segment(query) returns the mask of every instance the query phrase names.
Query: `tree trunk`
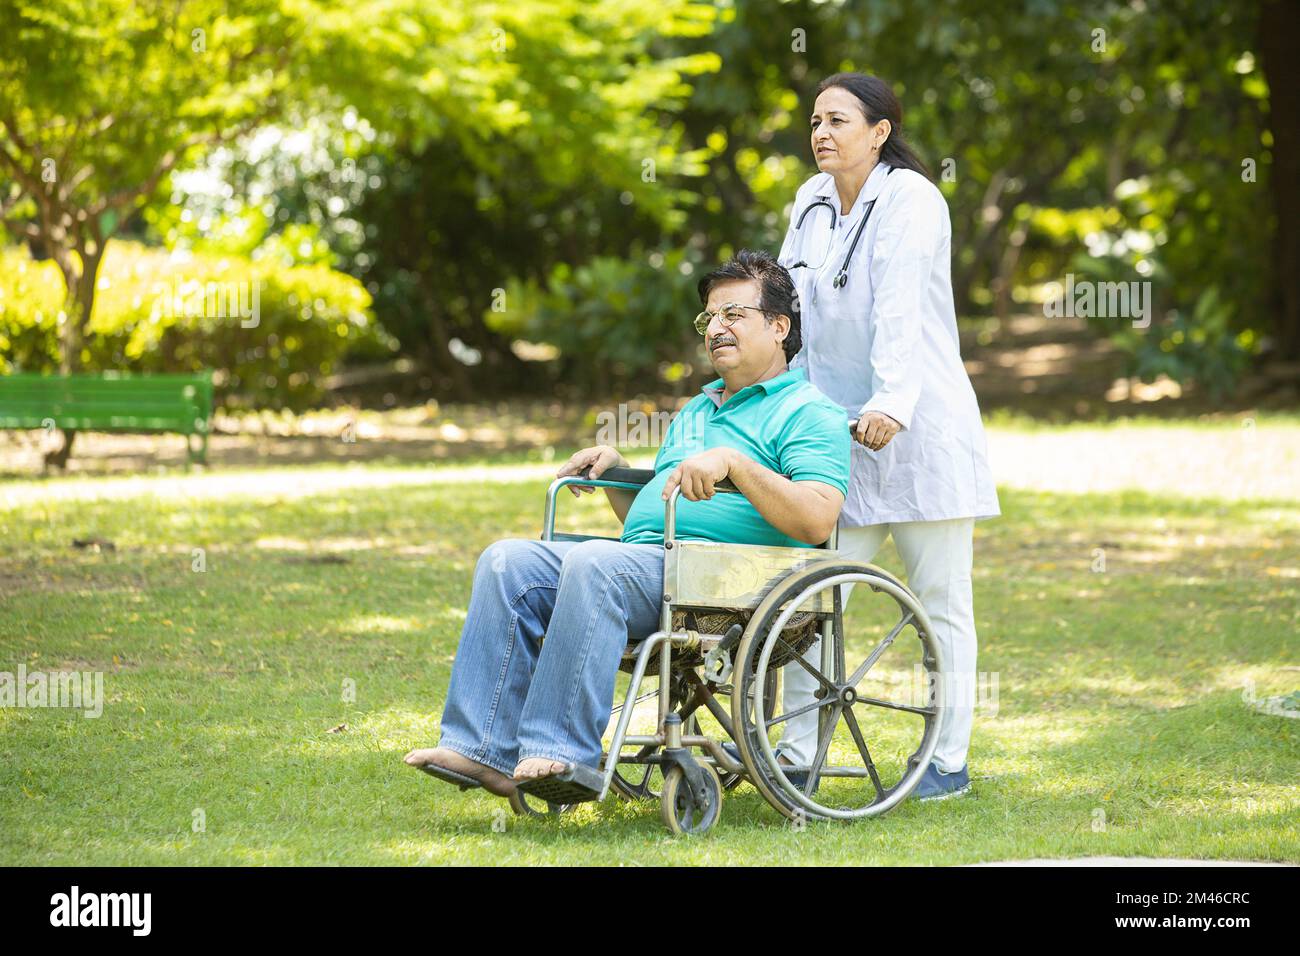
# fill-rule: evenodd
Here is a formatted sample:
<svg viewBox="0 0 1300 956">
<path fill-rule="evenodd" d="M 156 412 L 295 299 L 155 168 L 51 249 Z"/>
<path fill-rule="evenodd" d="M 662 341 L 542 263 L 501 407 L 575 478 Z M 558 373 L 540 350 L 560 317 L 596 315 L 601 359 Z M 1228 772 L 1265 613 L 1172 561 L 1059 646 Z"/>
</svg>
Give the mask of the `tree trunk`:
<svg viewBox="0 0 1300 956">
<path fill-rule="evenodd" d="M 952 282 L 957 317 L 969 315 L 972 310 L 973 291 L 988 247 L 990 234 L 1001 225 L 1006 214 L 1001 205 L 1006 184 L 1009 177 L 1005 171 L 998 170 L 993 174 L 972 220 L 954 224 L 952 240 Z M 959 252 L 972 251 L 971 259 L 965 263 L 960 260 Z M 992 210 L 998 211 L 996 216 L 989 215 Z"/>
<path fill-rule="evenodd" d="M 63 441 L 61 447 L 53 451 L 44 453 L 44 466 L 47 471 L 52 466 L 61 469 L 65 469 L 72 450 L 73 444 L 78 433 L 77 429 L 65 429 L 61 431 Z"/>
<path fill-rule="evenodd" d="M 87 252 L 84 246 L 72 250 L 51 242 L 54 249 L 54 257 L 65 282 L 64 312 L 66 317 L 60 336 L 61 342 L 60 371 L 66 375 L 81 368 L 80 353 L 90 321 L 95 299 L 97 276 L 103 253 L 102 246 L 97 246 L 94 253 Z M 79 268 L 73 256 L 74 251 L 80 260 Z"/>
<path fill-rule="evenodd" d="M 82 262 L 82 271 L 79 277 L 76 292 L 77 352 L 73 360 L 75 367 L 80 368 L 80 350 L 88 335 L 89 326 L 91 322 L 96 294 L 98 272 L 102 258 L 103 250 L 100 245 L 93 254 L 87 253 L 84 247 L 79 251 Z"/>
<path fill-rule="evenodd" d="M 1261 9 L 1258 43 L 1264 72 L 1269 88 L 1269 125 L 1274 139 L 1270 181 L 1277 217 L 1277 231 L 1273 242 L 1274 266 L 1271 289 L 1267 300 L 1273 309 L 1278 356 L 1284 360 L 1300 360 L 1300 288 L 1294 279 L 1300 272 L 1300 159 L 1300 58 L 1295 54 L 1300 48 L 1300 4 L 1293 0 L 1266 0 Z"/>
<path fill-rule="evenodd" d="M 465 402 L 471 401 L 474 397 L 465 366 L 452 356 L 450 348 L 451 337 L 444 317 L 438 307 L 431 302 L 429 306 L 429 327 L 431 334 L 432 354 L 435 365 L 435 374 L 440 374 L 444 384 L 444 395 L 448 392 L 457 400 Z"/>
<path fill-rule="evenodd" d="M 1025 216 L 1016 223 L 1009 236 L 1000 261 L 997 274 L 992 284 L 995 314 L 1001 321 L 1009 320 L 1013 305 L 1012 294 L 1016 269 L 1028 234 L 1029 219 Z"/>
<path fill-rule="evenodd" d="M 79 307 L 80 273 L 69 250 L 56 243 L 51 243 L 54 258 L 65 281 L 64 314 L 64 322 L 60 332 L 60 374 L 68 375 L 76 368 L 80 350 L 80 330 Z"/>
<path fill-rule="evenodd" d="M 65 320 L 61 335 L 60 373 L 66 375 L 81 369 L 80 353 L 90 321 L 94 303 L 98 270 L 101 262 L 103 250 L 98 244 L 92 255 L 83 247 L 77 250 L 82 266 L 78 269 L 68 248 L 56 247 L 55 258 L 64 277 L 66 292 L 64 308 Z M 59 449 L 44 456 L 44 463 L 47 469 L 51 466 L 65 469 L 77 435 L 77 430 L 63 428 L 61 432 L 64 441 Z"/>
</svg>

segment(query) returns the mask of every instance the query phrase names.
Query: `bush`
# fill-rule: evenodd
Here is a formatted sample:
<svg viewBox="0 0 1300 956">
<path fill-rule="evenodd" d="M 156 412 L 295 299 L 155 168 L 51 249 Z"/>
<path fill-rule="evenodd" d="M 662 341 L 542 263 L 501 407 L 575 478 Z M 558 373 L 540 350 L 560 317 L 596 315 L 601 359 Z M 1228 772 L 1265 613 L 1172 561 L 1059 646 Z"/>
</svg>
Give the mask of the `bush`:
<svg viewBox="0 0 1300 956">
<path fill-rule="evenodd" d="M 64 295 L 64 283 L 57 265 L 52 261 L 36 262 L 31 259 L 25 247 L 0 249 L 0 374 L 18 370 L 43 371 L 58 367 L 58 331 Z"/>
<path fill-rule="evenodd" d="M 286 266 L 267 260 L 251 261 L 238 257 L 178 255 L 128 242 L 112 242 L 100 267 L 95 303 L 80 357 L 82 369 L 121 369 L 145 372 L 183 372 L 212 368 L 221 405 L 301 409 L 320 402 L 324 381 L 344 355 L 356 348 L 391 347 L 391 341 L 370 315 L 371 297 L 357 279 L 321 266 Z M 32 262 L 25 249 L 0 250 L 0 370 L 48 371 L 58 369 L 58 333 L 64 288 L 60 273 L 52 262 Z"/>
<path fill-rule="evenodd" d="M 512 280 L 507 284 L 504 311 L 485 310 L 484 319 L 489 328 L 501 333 L 556 347 L 561 355 L 581 358 L 567 370 L 569 376 L 591 375 L 585 385 L 609 388 L 632 381 L 656 381 L 666 368 L 680 367 L 685 357 L 700 353 L 701 339 L 691 322 L 701 308 L 696 290 L 702 267 L 701 257 L 693 250 L 669 250 L 642 256 L 634 252 L 629 258 L 597 257 L 576 268 L 562 263 L 551 272 L 545 284 Z M 700 368 L 709 371 L 706 358 Z"/>
<path fill-rule="evenodd" d="M 1217 285 L 1204 286 L 1198 294 L 1181 288 L 1176 292 L 1181 299 L 1196 295 L 1190 309 L 1169 308 L 1176 295 L 1169 272 L 1153 250 L 1143 256 L 1150 266 L 1148 279 L 1153 315 L 1149 328 L 1135 328 L 1130 317 L 1089 318 L 1089 325 L 1107 335 L 1128 357 L 1127 370 L 1148 384 L 1163 374 L 1180 383 L 1195 382 L 1216 400 L 1230 394 L 1258 350 L 1259 338 L 1252 329 L 1236 330 L 1237 304 L 1222 295 Z M 1092 281 L 1109 282 L 1143 281 L 1144 277 L 1133 271 L 1132 257 L 1113 255 L 1092 256 L 1078 255 L 1072 261 L 1072 268 Z"/>
</svg>

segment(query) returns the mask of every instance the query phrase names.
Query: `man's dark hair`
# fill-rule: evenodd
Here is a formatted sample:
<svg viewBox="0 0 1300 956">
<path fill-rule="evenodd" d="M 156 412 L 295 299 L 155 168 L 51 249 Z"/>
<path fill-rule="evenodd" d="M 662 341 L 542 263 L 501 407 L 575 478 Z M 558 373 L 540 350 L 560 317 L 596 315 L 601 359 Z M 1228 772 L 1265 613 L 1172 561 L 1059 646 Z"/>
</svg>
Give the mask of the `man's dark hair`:
<svg viewBox="0 0 1300 956">
<path fill-rule="evenodd" d="M 776 314 L 783 314 L 790 318 L 790 330 L 783 343 L 786 360 L 790 361 L 799 351 L 802 345 L 800 317 L 796 291 L 790 274 L 771 254 L 761 251 L 742 249 L 723 265 L 703 277 L 697 286 L 701 303 L 707 307 L 708 296 L 715 285 L 731 281 L 758 280 L 761 287 L 759 307 L 769 313 L 763 317 L 768 325 Z"/>
</svg>

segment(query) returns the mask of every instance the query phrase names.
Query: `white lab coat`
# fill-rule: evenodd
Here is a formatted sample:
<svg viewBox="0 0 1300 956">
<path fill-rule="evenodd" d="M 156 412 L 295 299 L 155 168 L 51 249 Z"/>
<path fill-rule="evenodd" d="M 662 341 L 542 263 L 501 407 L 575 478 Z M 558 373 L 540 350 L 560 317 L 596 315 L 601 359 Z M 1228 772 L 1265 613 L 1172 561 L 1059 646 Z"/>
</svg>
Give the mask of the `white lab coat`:
<svg viewBox="0 0 1300 956">
<path fill-rule="evenodd" d="M 839 219 L 840 202 L 830 173 L 815 174 L 798 189 L 779 261 L 788 268 L 805 259 L 811 266 L 791 270 L 800 299 L 803 346 L 790 365 L 805 368 L 808 380 L 846 410 L 846 418 L 875 410 L 894 418 L 904 427 L 881 451 L 873 451 L 854 441 L 850 487 L 839 524 L 846 528 L 884 523 L 994 517 L 1000 512 L 977 401 L 960 355 L 951 278 L 951 227 L 947 204 L 937 187 L 918 173 L 900 168 L 892 172 L 882 161 L 868 177 L 846 219 Z M 877 200 L 849 266 L 847 285 L 837 290 L 832 286 L 867 204 Z M 838 223 L 831 237 L 831 211 L 822 206 L 812 210 L 797 233 L 794 226 L 806 207 L 821 198 L 833 205 Z"/>
</svg>

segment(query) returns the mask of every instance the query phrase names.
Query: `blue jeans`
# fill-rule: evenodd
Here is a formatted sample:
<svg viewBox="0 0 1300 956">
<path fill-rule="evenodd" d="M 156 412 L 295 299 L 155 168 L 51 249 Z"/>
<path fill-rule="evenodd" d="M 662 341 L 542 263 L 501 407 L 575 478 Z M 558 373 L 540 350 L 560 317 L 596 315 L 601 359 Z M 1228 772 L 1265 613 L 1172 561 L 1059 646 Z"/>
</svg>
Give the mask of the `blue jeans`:
<svg viewBox="0 0 1300 956">
<path fill-rule="evenodd" d="M 602 735 L 608 723 L 619 663 L 629 638 L 640 639 L 657 630 L 663 589 L 664 552 L 662 545 L 626 544 L 611 541 L 555 542 L 511 539 L 495 542 L 482 553 L 476 567 L 467 617 L 453 666 L 439 745 L 511 776 L 520 759 L 540 757 L 597 767 L 602 753 Z"/>
</svg>

